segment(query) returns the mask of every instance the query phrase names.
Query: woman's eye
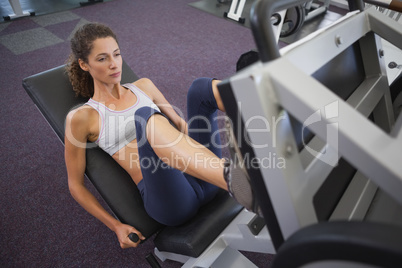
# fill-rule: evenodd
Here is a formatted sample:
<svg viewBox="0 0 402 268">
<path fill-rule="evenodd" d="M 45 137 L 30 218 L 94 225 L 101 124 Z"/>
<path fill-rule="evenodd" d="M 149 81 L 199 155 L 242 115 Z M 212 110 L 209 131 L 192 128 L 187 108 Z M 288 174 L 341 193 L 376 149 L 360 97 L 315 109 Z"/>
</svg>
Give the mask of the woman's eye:
<svg viewBox="0 0 402 268">
<path fill-rule="evenodd" d="M 99 58 L 98 61 L 100 62 L 102 62 L 106 59 L 104 58 Z"/>
</svg>

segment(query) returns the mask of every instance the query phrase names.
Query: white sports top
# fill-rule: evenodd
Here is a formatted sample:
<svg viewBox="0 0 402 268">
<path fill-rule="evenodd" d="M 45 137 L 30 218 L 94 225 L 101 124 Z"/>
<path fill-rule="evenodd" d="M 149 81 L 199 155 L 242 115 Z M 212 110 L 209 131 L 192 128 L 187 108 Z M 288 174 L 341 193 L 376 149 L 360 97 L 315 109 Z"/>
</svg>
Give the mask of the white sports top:
<svg viewBox="0 0 402 268">
<path fill-rule="evenodd" d="M 124 147 L 136 138 L 136 132 L 134 115 L 138 109 L 145 106 L 153 108 L 160 112 L 160 110 L 154 102 L 143 92 L 139 88 L 132 84 L 124 84 L 122 86 L 132 91 L 136 95 L 137 99 L 136 103 L 132 106 L 124 110 L 120 111 L 111 110 L 103 104 L 95 101 L 91 98 L 86 104 L 98 111 L 101 122 L 101 128 L 98 139 L 94 142 L 111 156 Z"/>
</svg>

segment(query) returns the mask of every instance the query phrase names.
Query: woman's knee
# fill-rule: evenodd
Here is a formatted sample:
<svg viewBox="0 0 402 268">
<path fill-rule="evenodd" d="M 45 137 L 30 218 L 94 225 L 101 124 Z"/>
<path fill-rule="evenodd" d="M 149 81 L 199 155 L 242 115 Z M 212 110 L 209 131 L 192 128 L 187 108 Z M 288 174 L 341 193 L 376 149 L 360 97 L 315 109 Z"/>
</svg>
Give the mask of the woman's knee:
<svg viewBox="0 0 402 268">
<path fill-rule="evenodd" d="M 194 80 L 189 89 L 187 95 L 187 99 L 188 103 L 192 103 L 192 102 L 197 100 L 204 99 L 206 94 L 211 90 L 212 81 L 213 79 L 212 78 L 208 78 L 202 77 L 203 78 L 198 78 Z"/>
<path fill-rule="evenodd" d="M 152 136 L 153 138 L 154 141 L 154 137 L 159 135 L 163 135 L 167 128 L 170 128 L 171 126 L 169 122 L 166 117 L 159 113 L 154 113 L 156 114 L 151 115 L 148 120 L 146 124 L 146 133 L 148 141 L 150 141 Z"/>
</svg>

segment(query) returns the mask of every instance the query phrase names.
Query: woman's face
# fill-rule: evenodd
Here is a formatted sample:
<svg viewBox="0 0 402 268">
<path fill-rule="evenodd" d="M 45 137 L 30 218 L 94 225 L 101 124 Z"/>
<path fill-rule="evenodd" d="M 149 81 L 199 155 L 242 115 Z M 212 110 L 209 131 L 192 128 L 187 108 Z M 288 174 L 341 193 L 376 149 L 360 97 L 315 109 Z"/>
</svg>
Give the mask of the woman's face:
<svg viewBox="0 0 402 268">
<path fill-rule="evenodd" d="M 94 41 L 92 49 L 88 57 L 88 64 L 80 60 L 80 65 L 82 69 L 89 72 L 93 78 L 96 84 L 96 81 L 100 82 L 104 84 L 116 84 L 120 82 L 121 78 L 122 63 L 122 59 L 119 47 L 116 41 L 113 37 L 108 37 L 104 38 L 99 38 Z"/>
</svg>

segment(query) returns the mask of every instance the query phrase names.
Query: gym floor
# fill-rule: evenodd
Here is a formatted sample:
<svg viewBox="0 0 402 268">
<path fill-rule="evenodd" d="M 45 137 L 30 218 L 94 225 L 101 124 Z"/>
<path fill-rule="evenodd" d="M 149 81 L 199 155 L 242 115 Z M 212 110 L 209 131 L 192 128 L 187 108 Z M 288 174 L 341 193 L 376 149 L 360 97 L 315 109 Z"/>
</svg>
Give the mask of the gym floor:
<svg viewBox="0 0 402 268">
<path fill-rule="evenodd" d="M 80 2 L 92 2 L 87 0 L 43 0 L 39 1 L 29 0 L 19 0 L 22 10 L 28 12 L 35 12 L 35 15 L 41 15 L 56 12 L 62 11 L 66 10 L 81 7 Z M 10 1 L 2 0 L 0 3 L 0 21 L 4 23 L 4 17 L 14 14 L 14 12 L 9 2 Z M 105 2 L 112 0 L 103 0 Z"/>
<path fill-rule="evenodd" d="M 33 13 L 37 16 L 77 8 L 81 6 L 81 4 L 94 2 L 97 0 L 43 0 L 39 1 L 27 0 L 19 0 L 20 5 L 23 12 L 28 12 Z M 286 37 L 280 39 L 280 47 L 281 47 L 294 42 L 302 38 L 312 32 L 331 23 L 339 18 L 346 13 L 346 10 L 334 6 L 330 6 L 329 10 L 324 14 L 313 19 L 305 22 L 300 30 L 290 36 Z M 201 0 L 189 4 L 191 6 L 218 17 L 224 18 L 224 13 L 229 11 L 231 1 L 221 3 L 216 0 Z M 4 0 L 0 2 L 0 22 L 5 22 L 7 17 L 15 13 L 14 12 L 9 2 Z M 250 23 L 249 16 L 252 5 L 254 1 L 246 1 L 243 12 L 243 16 L 245 20 L 244 27 L 250 28 Z M 111 0 L 103 0 L 103 2 L 113 1 Z M 243 24 L 233 21 L 234 23 Z"/>
</svg>

